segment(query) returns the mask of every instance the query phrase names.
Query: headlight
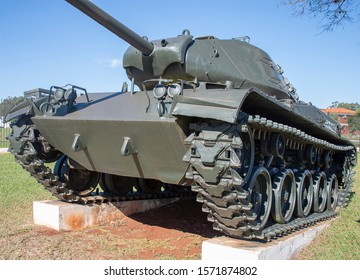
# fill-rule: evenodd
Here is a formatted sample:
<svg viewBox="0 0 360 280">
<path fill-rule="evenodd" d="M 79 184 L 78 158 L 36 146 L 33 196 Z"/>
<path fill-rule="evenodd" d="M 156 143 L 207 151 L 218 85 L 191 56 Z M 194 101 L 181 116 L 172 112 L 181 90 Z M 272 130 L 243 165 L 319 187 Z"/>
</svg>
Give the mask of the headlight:
<svg viewBox="0 0 360 280">
<path fill-rule="evenodd" d="M 165 98 L 167 91 L 165 86 L 161 84 L 157 85 L 156 85 L 153 90 L 153 94 L 155 98 L 160 99 L 161 99 Z"/>
<path fill-rule="evenodd" d="M 175 83 L 173 84 L 172 84 L 168 87 L 167 92 L 168 94 L 172 99 L 175 95 L 179 95 L 181 92 L 181 86 L 179 84 Z"/>
<path fill-rule="evenodd" d="M 61 101 L 59 100 L 63 99 L 65 92 L 65 90 L 59 88 L 55 90 L 54 95 L 54 99 L 57 101 Z"/>
</svg>

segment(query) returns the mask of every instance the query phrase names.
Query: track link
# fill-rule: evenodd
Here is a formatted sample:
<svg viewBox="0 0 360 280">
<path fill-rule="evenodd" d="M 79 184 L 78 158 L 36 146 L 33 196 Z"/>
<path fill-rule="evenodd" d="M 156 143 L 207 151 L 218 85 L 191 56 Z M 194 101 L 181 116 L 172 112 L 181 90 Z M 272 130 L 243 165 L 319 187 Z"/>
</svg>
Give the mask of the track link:
<svg viewBox="0 0 360 280">
<path fill-rule="evenodd" d="M 288 223 L 282 224 L 273 222 L 267 210 L 259 217 L 259 208 L 256 204 L 256 200 L 252 196 L 257 183 L 252 182 L 259 173 L 268 176 L 266 170 L 274 169 L 274 165 L 270 168 L 271 162 L 278 161 L 275 170 L 281 170 L 286 163 L 281 154 L 277 159 L 272 156 L 260 156 L 266 153 L 265 149 L 270 149 L 263 141 L 269 133 L 276 133 L 286 136 L 286 147 L 295 150 L 303 149 L 307 146 L 313 146 L 319 151 L 329 151 L 346 155 L 343 166 L 342 175 L 342 185 L 339 191 L 339 205 L 346 206 L 350 197 L 351 187 L 355 173 L 351 169 L 355 155 L 353 146 L 339 146 L 311 136 L 298 129 L 257 116 L 249 116 L 241 125 L 208 124 L 204 123 L 193 124 L 190 128 L 194 131 L 185 141 L 189 149 L 183 160 L 190 163 L 190 167 L 187 173 L 187 178 L 194 181 L 192 188 L 197 193 L 197 201 L 203 204 L 202 210 L 208 214 L 208 221 L 213 222 L 213 228 L 229 236 L 246 239 L 258 239 L 268 241 L 282 236 L 324 220 L 332 218 L 338 214 L 334 211 L 328 209 L 321 213 L 312 213 L 306 217 L 292 218 Z M 262 198 L 269 194 L 267 203 L 271 203 L 270 193 L 261 193 Z M 322 168 L 314 166 L 312 172 L 318 171 Z M 294 171 L 298 171 L 302 164 L 297 167 L 293 167 Z"/>
</svg>

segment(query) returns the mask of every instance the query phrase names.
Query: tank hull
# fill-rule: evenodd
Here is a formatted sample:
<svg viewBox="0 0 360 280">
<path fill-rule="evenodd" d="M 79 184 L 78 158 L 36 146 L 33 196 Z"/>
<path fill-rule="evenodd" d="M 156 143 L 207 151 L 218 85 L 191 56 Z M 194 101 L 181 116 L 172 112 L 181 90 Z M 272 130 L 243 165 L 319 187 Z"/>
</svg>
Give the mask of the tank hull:
<svg viewBox="0 0 360 280">
<path fill-rule="evenodd" d="M 174 118 L 161 118 L 150 113 L 146 113 L 147 100 L 140 94 L 133 95 L 127 94 L 104 94 L 92 95 L 92 102 L 87 106 L 79 104 L 77 110 L 64 116 L 38 116 L 31 118 L 41 134 L 52 146 L 74 160 L 88 170 L 118 175 L 140 178 L 150 178 L 173 184 L 181 184 L 188 165 L 181 160 L 186 151 L 184 144 L 185 135 L 180 122 Z M 131 139 L 134 149 L 134 153 L 129 155 L 122 155 L 121 150 L 126 137 Z M 76 134 L 84 149 L 74 152 L 73 145 Z"/>
<path fill-rule="evenodd" d="M 323 115 L 318 109 L 310 105 L 292 108 L 277 101 L 258 90 L 252 88 L 245 90 L 230 90 L 220 89 L 197 91 L 185 90 L 182 96 L 176 96 L 169 108 L 170 114 L 166 117 L 160 117 L 156 109 L 157 105 L 156 100 L 146 99 L 146 92 L 128 93 L 96 94 L 91 95 L 92 101 L 88 104 L 79 102 L 72 113 L 61 116 L 34 116 L 32 120 L 41 134 L 51 145 L 88 170 L 117 175 L 141 178 L 156 179 L 165 183 L 180 185 L 185 183 L 185 175 L 189 165 L 182 160 L 188 149 L 183 141 L 188 137 L 189 123 L 195 119 L 208 119 L 233 124 L 238 123 L 241 114 L 260 114 L 275 121 L 286 118 L 282 123 L 296 127 L 315 137 L 341 145 L 352 145 L 347 140 L 338 136 L 335 131 L 328 130 L 321 119 Z M 126 137 L 132 140 L 133 154 L 125 155 L 121 153 Z M 83 146 L 81 150 L 74 149 L 75 140 Z"/>
</svg>

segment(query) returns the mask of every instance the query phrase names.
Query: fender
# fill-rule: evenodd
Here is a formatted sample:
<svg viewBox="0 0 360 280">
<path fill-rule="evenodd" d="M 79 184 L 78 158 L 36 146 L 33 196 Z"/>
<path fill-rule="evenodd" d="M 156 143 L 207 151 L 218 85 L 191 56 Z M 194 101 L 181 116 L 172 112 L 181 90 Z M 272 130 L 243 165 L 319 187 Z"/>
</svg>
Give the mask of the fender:
<svg viewBox="0 0 360 280">
<path fill-rule="evenodd" d="M 7 113 L 4 118 L 5 122 L 8 122 L 23 115 L 27 115 L 34 116 L 40 114 L 41 116 L 41 114 L 38 108 L 38 105 L 41 104 L 47 100 L 47 97 L 37 99 L 35 102 L 32 99 L 28 98 L 23 101 L 20 103 L 12 107 Z"/>
<path fill-rule="evenodd" d="M 308 132 L 312 135 L 339 144 L 353 145 L 346 139 L 341 137 L 338 132 L 337 124 L 326 115 L 314 106 L 304 103 L 287 103 L 286 100 L 280 102 L 271 96 L 268 95 L 256 88 L 252 87 L 247 89 L 221 89 L 207 90 L 206 95 L 199 90 L 196 95 L 190 97 L 178 95 L 174 97 L 172 107 L 170 112 L 175 117 L 180 116 L 206 118 L 232 123 L 238 123 L 238 119 L 242 112 L 247 114 L 256 115 L 260 115 L 274 121 L 292 126 Z"/>
</svg>

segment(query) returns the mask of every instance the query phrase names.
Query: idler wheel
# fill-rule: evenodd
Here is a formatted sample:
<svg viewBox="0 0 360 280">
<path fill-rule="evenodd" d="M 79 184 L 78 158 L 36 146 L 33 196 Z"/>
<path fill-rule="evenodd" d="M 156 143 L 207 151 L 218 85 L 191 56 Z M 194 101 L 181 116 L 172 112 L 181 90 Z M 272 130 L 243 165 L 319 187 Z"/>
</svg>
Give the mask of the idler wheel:
<svg viewBox="0 0 360 280">
<path fill-rule="evenodd" d="M 146 193 L 154 193 L 161 192 L 162 188 L 165 185 L 161 181 L 153 179 L 140 179 L 139 185 L 143 192 Z"/>
<path fill-rule="evenodd" d="M 296 190 L 295 177 L 293 172 L 289 169 L 285 169 L 280 171 L 276 173 L 273 179 L 273 201 L 271 211 L 274 221 L 281 224 L 289 222 L 294 212 L 296 200 Z"/>
<path fill-rule="evenodd" d="M 305 153 L 306 153 L 306 159 L 307 163 L 312 164 L 314 164 L 316 162 L 317 154 L 316 150 L 314 146 L 307 146 Z"/>
<path fill-rule="evenodd" d="M 324 167 L 327 169 L 330 168 L 330 167 L 332 163 L 332 152 L 330 151 L 326 151 L 323 156 Z"/>
<path fill-rule="evenodd" d="M 295 214 L 299 217 L 304 217 L 308 216 L 311 210 L 313 201 L 313 181 L 312 176 L 309 170 L 305 170 L 304 172 L 299 172 L 296 176 L 296 194 L 297 192 L 296 201 Z"/>
<path fill-rule="evenodd" d="M 99 181 L 100 177 L 100 173 L 93 171 L 87 170 L 85 169 L 71 168 L 68 163 L 68 158 L 63 159 L 62 165 L 60 171 L 60 180 L 66 184 L 68 188 L 74 191 L 74 194 L 81 196 L 87 196 L 91 194 L 95 189 Z"/>
<path fill-rule="evenodd" d="M 338 185 L 338 180 L 335 174 L 332 175 L 332 176 L 328 178 L 327 185 L 328 198 L 327 199 L 327 209 L 335 211 L 336 208 L 338 204 L 338 192 L 339 194 Z"/>
<path fill-rule="evenodd" d="M 124 176 L 120 176 L 111 174 L 104 174 L 103 183 L 105 183 L 105 186 L 103 186 L 104 191 L 119 196 L 123 196 L 133 191 L 133 189 L 137 187 L 137 182 L 136 178 Z"/>
<path fill-rule="evenodd" d="M 250 214 L 249 220 L 249 224 L 253 230 L 259 230 L 263 229 L 267 222 L 271 211 L 272 195 L 272 191 L 271 178 L 269 173 L 265 167 L 259 167 L 253 172 L 247 189 L 249 192 L 249 200 L 251 207 L 248 214 Z"/>
<path fill-rule="evenodd" d="M 314 174 L 313 178 L 314 190 L 314 199 L 313 208 L 314 212 L 320 213 L 324 211 L 326 206 L 327 206 L 327 195 L 328 197 L 327 191 L 328 189 L 327 184 L 327 180 L 326 176 L 324 172 L 319 172 Z"/>
<path fill-rule="evenodd" d="M 282 157 L 284 154 L 286 145 L 285 138 L 282 134 L 276 133 L 274 133 L 271 137 L 271 150 L 272 154 L 276 157 Z"/>
</svg>

